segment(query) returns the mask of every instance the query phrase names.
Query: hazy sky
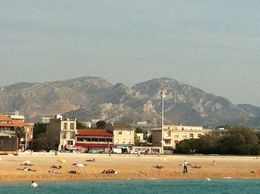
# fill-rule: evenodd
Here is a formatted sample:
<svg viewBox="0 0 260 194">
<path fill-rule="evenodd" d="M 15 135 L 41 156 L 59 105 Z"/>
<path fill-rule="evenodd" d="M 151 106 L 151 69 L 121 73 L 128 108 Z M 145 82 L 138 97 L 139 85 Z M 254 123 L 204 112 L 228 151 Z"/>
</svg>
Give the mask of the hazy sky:
<svg viewBox="0 0 260 194">
<path fill-rule="evenodd" d="M 154 78 L 169 77 L 204 90 L 204 91 L 228 98 L 234 103 L 249 103 L 260 107 L 260 0 L 133 0 L 46 0 L 28 0 L 24 1 L 0 0 L 0 87 L 18 82 L 36 82 L 68 79 L 83 76 L 96 76 L 104 78 L 113 83 L 121 82 L 131 86 L 136 83 Z"/>
</svg>

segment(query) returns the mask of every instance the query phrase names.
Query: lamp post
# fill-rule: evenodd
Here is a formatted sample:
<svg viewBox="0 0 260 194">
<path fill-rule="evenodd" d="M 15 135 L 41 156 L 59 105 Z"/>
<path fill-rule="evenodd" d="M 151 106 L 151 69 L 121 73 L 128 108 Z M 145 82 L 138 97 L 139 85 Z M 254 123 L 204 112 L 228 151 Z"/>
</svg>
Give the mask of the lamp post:
<svg viewBox="0 0 260 194">
<path fill-rule="evenodd" d="M 161 113 L 161 117 L 162 115 L 161 120 L 162 118 L 161 123 L 161 131 L 162 129 L 161 134 L 161 151 L 163 155 L 164 151 L 164 146 L 163 133 L 164 119 L 164 99 L 166 96 L 162 90 L 160 94 L 161 98 L 161 106 L 162 104 L 161 109 L 162 107 Z"/>
</svg>

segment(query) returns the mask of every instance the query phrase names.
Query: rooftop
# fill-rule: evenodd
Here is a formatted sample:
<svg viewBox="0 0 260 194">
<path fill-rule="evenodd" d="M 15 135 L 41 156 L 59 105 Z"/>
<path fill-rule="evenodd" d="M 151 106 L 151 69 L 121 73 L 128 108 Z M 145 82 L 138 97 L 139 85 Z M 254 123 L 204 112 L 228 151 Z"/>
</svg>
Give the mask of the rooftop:
<svg viewBox="0 0 260 194">
<path fill-rule="evenodd" d="M 77 132 L 76 136 L 99 136 L 112 137 L 113 135 L 112 131 L 104 129 L 78 129 Z"/>
</svg>

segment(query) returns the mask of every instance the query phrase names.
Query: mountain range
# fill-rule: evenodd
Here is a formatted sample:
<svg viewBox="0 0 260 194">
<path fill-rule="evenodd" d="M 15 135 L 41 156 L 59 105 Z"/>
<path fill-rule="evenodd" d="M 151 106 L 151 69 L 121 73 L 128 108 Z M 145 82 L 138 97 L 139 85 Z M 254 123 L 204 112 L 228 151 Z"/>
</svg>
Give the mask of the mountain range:
<svg viewBox="0 0 260 194">
<path fill-rule="evenodd" d="M 259 128 L 260 124 L 260 108 L 252 105 L 244 104 L 234 104 L 226 98 L 207 93 L 202 90 L 169 78 L 159 78 L 136 84 L 132 87 L 119 83 L 114 85 L 104 79 L 96 77 L 83 77 L 69 80 L 39 83 L 18 83 L 0 88 L 0 113 L 6 113 L 13 112 L 17 109 L 31 121 L 39 121 L 42 116 L 52 116 L 59 113 L 72 117 L 76 117 L 81 121 L 89 121 L 93 119 L 99 119 L 109 121 L 122 121 L 130 123 L 134 123 L 140 121 L 147 121 L 150 123 L 161 124 L 161 109 L 162 105 L 161 92 L 165 93 L 164 106 L 165 124 L 202 125 L 206 126 L 233 125 L 245 125 Z"/>
</svg>

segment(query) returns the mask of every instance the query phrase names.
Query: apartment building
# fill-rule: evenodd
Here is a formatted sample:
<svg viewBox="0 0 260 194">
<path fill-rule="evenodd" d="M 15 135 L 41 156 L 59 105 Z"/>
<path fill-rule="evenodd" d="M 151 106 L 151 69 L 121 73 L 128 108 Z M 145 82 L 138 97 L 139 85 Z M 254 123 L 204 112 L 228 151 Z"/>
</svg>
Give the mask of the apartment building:
<svg viewBox="0 0 260 194">
<path fill-rule="evenodd" d="M 164 148 L 170 148 L 175 149 L 177 144 L 181 141 L 185 139 L 198 138 L 203 135 L 205 134 L 205 129 L 201 126 L 192 126 L 174 125 L 164 125 L 162 129 L 162 131 L 160 128 L 154 129 L 152 133 L 153 140 L 153 145 L 156 146 L 161 146 Z"/>
<path fill-rule="evenodd" d="M 113 133 L 111 130 L 101 129 L 79 129 L 77 130 L 76 139 L 76 146 L 79 150 L 89 152 L 95 153 L 104 152 L 109 152 L 109 150 L 111 150 L 113 146 Z"/>
<path fill-rule="evenodd" d="M 113 143 L 117 148 L 130 149 L 131 149 L 134 144 L 134 140 L 135 134 L 134 128 L 133 128 L 129 125 L 124 123 L 120 123 L 114 122 L 112 126 L 113 130 L 113 134 L 114 138 L 113 139 Z"/>
<path fill-rule="evenodd" d="M 60 151 L 70 150 L 75 148 L 75 136 L 77 131 L 76 126 L 76 119 L 74 118 L 64 118 L 60 115 L 56 115 L 55 118 L 50 119 L 50 121 L 46 126 L 46 132 L 47 140 L 51 146 Z"/>
<path fill-rule="evenodd" d="M 6 133 L 11 135 L 15 135 L 17 136 L 19 141 L 19 146 L 18 144 L 19 149 L 24 150 L 30 147 L 31 142 L 33 137 L 33 130 L 34 124 L 32 123 L 26 123 L 23 116 L 21 117 L 14 117 L 7 115 L 0 114 L 0 132 Z M 20 115 L 15 115 L 18 116 Z M 22 119 L 17 119 L 20 118 Z"/>
</svg>

